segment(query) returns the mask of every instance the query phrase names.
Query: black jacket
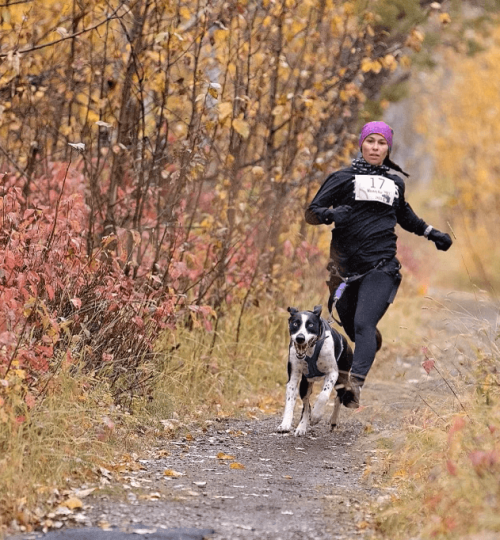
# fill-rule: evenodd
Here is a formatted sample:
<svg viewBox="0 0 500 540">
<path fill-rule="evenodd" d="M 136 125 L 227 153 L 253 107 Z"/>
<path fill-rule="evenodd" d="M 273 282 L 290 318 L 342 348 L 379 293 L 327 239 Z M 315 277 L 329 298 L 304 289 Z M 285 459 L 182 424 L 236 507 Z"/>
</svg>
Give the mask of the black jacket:
<svg viewBox="0 0 500 540">
<path fill-rule="evenodd" d="M 353 208 L 347 220 L 332 230 L 331 252 L 330 256 L 342 276 L 364 273 L 383 259 L 392 259 L 396 254 L 396 240 L 395 227 L 397 222 L 407 231 L 423 236 L 427 224 L 415 214 L 411 207 L 405 200 L 405 183 L 398 175 L 386 173 L 377 175 L 393 181 L 396 187 L 396 196 L 392 204 L 369 200 L 356 200 L 354 185 L 355 175 L 363 174 L 349 167 L 329 175 L 305 212 L 306 223 L 316 225 L 328 223 L 327 209 L 349 204 Z"/>
</svg>

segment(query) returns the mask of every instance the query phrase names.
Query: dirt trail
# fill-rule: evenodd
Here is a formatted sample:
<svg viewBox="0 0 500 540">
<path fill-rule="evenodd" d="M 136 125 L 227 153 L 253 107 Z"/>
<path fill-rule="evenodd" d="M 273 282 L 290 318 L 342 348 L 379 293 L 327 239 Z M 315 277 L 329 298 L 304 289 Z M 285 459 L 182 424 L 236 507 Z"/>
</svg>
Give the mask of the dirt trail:
<svg viewBox="0 0 500 540">
<path fill-rule="evenodd" d="M 185 527 L 214 530 L 213 539 L 342 539 L 352 538 L 361 531 L 356 525 L 366 520 L 359 506 L 366 497 L 377 495 L 359 482 L 364 469 L 363 454 L 355 449 L 363 425 L 351 417 L 345 416 L 341 429 L 333 433 L 328 432 L 326 422 L 313 429 L 308 437 L 302 438 L 275 433 L 280 417 L 269 417 L 252 421 L 223 420 L 210 426 L 205 433 L 192 432 L 194 440 L 181 439 L 167 444 L 156 458 L 141 460 L 144 469 L 127 474 L 124 482 L 128 487 L 121 502 L 114 497 L 96 497 L 87 501 L 91 507 L 86 512 L 88 525 L 114 526 L 125 531 Z M 165 477 L 165 469 L 183 473 L 178 477 Z M 244 469 L 230 468 L 235 462 L 243 465 Z M 219 459 L 221 452 L 235 459 Z M 159 457 L 166 451 L 169 456 Z"/>
<path fill-rule="evenodd" d="M 115 484 L 109 494 L 86 498 L 84 510 L 80 516 L 81 526 L 112 527 L 125 533 L 136 531 L 133 538 L 165 538 L 159 533 L 174 528 L 185 527 L 215 531 L 207 537 L 216 540 L 256 539 L 289 540 L 344 540 L 367 537 L 373 532 L 370 504 L 389 496 L 391 490 L 375 487 L 368 474 L 379 452 L 402 436 L 401 422 L 406 412 L 425 406 L 427 399 L 451 395 L 443 379 L 435 373 L 427 374 L 421 366 L 422 356 L 401 358 L 388 342 L 386 355 L 374 368 L 362 394 L 363 409 L 355 411 L 342 408 L 339 428 L 331 433 L 327 426 L 328 410 L 323 421 L 312 429 L 307 437 L 299 438 L 274 432 L 281 418 L 277 415 L 248 420 L 222 419 L 191 431 L 191 436 L 167 442 L 162 448 L 152 449 L 146 459 L 140 460 L 142 469 L 122 474 L 121 483 Z M 473 297 L 442 301 L 449 306 L 432 317 L 432 325 L 420 329 L 423 335 L 432 335 L 432 341 L 449 371 L 461 369 L 461 335 L 465 326 L 472 333 L 487 321 L 496 323 L 497 309 L 489 304 L 479 304 Z M 173 471 L 180 476 L 164 476 L 167 469 Z M 15 538 L 34 538 L 39 536 L 26 534 Z M 70 538 L 59 531 L 56 538 Z M 296 406 L 296 422 L 300 411 Z"/>
</svg>

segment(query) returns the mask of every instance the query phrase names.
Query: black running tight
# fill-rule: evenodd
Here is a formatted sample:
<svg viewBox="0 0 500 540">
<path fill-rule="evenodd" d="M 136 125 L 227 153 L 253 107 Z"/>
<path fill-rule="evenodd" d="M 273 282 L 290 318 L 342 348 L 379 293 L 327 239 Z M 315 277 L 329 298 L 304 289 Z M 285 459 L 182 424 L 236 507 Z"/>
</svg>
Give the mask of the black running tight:
<svg viewBox="0 0 500 540">
<path fill-rule="evenodd" d="M 365 378 L 374 362 L 376 351 L 376 326 L 392 302 L 400 280 L 400 272 L 390 273 L 377 269 L 370 272 L 362 278 L 349 284 L 336 306 L 342 324 L 348 336 L 355 344 L 353 362 L 351 372 L 355 375 Z"/>
</svg>

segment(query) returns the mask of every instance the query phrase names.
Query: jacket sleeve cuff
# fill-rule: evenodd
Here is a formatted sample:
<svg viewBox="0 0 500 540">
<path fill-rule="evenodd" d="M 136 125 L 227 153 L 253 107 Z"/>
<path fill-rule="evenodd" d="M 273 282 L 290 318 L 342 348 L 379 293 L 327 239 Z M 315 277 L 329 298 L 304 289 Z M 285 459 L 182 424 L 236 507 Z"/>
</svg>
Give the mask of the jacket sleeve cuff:
<svg viewBox="0 0 500 540">
<path fill-rule="evenodd" d="M 430 233 L 433 229 L 433 226 L 429 225 L 428 225 L 425 230 L 423 234 L 424 237 L 428 238 L 428 237 Z"/>
</svg>

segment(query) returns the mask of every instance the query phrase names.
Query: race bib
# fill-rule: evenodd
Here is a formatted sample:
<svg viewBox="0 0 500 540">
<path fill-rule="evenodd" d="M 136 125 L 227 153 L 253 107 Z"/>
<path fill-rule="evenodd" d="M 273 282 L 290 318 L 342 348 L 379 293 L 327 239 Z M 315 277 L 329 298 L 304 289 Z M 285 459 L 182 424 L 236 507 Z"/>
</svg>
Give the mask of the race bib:
<svg viewBox="0 0 500 540">
<path fill-rule="evenodd" d="M 355 175 L 354 184 L 355 200 L 362 201 L 374 201 L 383 203 L 392 206 L 395 198 L 398 197 L 398 189 L 394 181 L 385 177 L 376 175 Z"/>
</svg>

